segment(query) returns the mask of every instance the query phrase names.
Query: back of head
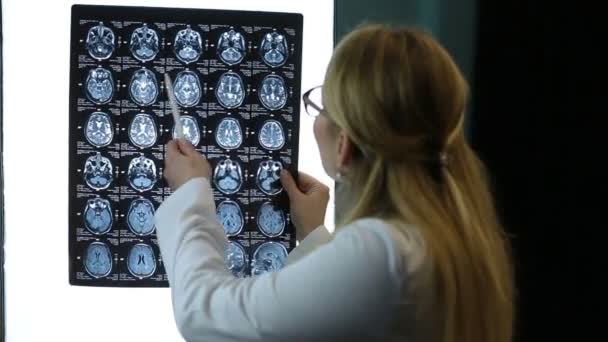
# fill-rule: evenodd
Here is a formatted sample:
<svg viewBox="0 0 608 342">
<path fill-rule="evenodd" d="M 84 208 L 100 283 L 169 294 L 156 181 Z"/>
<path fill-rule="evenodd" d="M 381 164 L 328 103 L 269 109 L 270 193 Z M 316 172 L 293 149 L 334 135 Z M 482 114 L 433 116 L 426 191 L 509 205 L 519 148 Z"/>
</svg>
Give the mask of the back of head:
<svg viewBox="0 0 608 342">
<path fill-rule="evenodd" d="M 356 155 L 342 183 L 337 188 L 336 214 L 339 226 L 365 216 L 379 216 L 413 224 L 418 227 L 425 240 L 433 271 L 432 276 L 437 309 L 440 314 L 436 323 L 441 329 L 441 341 L 502 342 L 511 341 L 513 314 L 513 284 L 508 243 L 498 222 L 482 164 L 466 141 L 463 124 L 468 92 L 466 81 L 450 56 L 430 34 L 406 28 L 371 25 L 359 28 L 344 38 L 337 47 L 330 63 L 323 88 L 323 102 L 329 118 L 334 122 L 336 131 L 340 128 L 347 132 L 357 148 Z"/>
</svg>

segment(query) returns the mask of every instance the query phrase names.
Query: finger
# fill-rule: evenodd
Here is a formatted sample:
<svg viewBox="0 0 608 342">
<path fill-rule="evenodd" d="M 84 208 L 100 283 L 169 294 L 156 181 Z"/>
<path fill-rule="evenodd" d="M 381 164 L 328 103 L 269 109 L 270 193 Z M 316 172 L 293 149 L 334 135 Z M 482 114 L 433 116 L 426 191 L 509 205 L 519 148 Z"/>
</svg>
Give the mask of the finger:
<svg viewBox="0 0 608 342">
<path fill-rule="evenodd" d="M 292 176 L 287 170 L 283 169 L 280 176 L 281 183 L 283 187 L 287 193 L 290 198 L 292 199 L 302 194 L 301 193 L 301 192 Z"/>
<path fill-rule="evenodd" d="M 193 145 L 186 139 L 181 138 L 177 140 L 179 147 L 179 148 L 182 152 L 183 153 L 188 156 L 193 156 L 198 155 L 198 153 Z"/>
<path fill-rule="evenodd" d="M 166 148 L 166 159 L 168 160 L 172 160 L 174 159 L 181 154 L 181 153 L 175 140 L 171 140 L 167 143 Z"/>
<path fill-rule="evenodd" d="M 307 192 L 314 188 L 315 188 L 322 184 L 315 178 L 306 173 L 300 171 L 298 174 L 298 185 L 302 192 Z"/>
<path fill-rule="evenodd" d="M 210 163 L 208 162 L 204 155 L 202 155 L 203 158 L 205 162 L 205 167 L 208 175 L 211 175 L 211 171 L 212 172 Z"/>
</svg>

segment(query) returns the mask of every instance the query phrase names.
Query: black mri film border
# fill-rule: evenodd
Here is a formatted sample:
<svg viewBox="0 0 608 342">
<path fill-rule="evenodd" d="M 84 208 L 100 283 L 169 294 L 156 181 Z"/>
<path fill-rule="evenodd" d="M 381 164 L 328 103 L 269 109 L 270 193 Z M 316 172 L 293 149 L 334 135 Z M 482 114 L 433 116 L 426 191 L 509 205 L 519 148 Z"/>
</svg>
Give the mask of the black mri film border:
<svg viewBox="0 0 608 342">
<path fill-rule="evenodd" d="M 159 23 L 181 23 L 197 29 L 199 24 L 208 25 L 212 31 L 215 25 L 228 25 L 245 34 L 246 44 L 257 45 L 262 34 L 275 30 L 283 34 L 290 30 L 289 43 L 294 42 L 295 49 L 289 51 L 287 60 L 280 65 L 270 66 L 263 63 L 250 63 L 250 71 L 281 74 L 287 72 L 295 75 L 292 80 L 284 79 L 297 95 L 288 99 L 285 108 L 291 106 L 295 110 L 289 114 L 293 116 L 290 162 L 288 170 L 293 173 L 297 170 L 299 131 L 299 102 L 302 54 L 302 14 L 286 13 L 143 7 L 82 5 L 73 5 L 71 22 L 70 99 L 69 220 L 70 284 L 85 286 L 129 287 L 168 287 L 166 277 L 159 277 L 165 271 L 161 261 L 158 265 L 153 279 L 147 278 L 136 281 L 123 281 L 101 277 L 97 279 L 77 279 L 75 273 L 84 271 L 83 264 L 74 257 L 84 253 L 83 242 L 76 243 L 77 236 L 76 227 L 83 227 L 82 218 L 74 213 L 83 212 L 82 196 L 114 196 L 111 202 L 123 201 L 123 194 L 104 190 L 96 191 L 89 189 L 83 193 L 77 193 L 77 186 L 86 186 L 80 173 L 74 171 L 83 167 L 82 162 L 84 154 L 91 155 L 99 151 L 106 156 L 110 150 L 119 154 L 120 158 L 111 158 L 113 165 L 124 165 L 123 154 L 119 145 L 133 145 L 123 133 L 115 132 L 110 145 L 94 146 L 84 139 L 82 124 L 91 113 L 98 111 L 108 113 L 113 124 L 127 121 L 125 112 L 134 112 L 142 109 L 153 115 L 165 100 L 166 94 L 158 79 L 159 87 L 156 100 L 150 107 L 134 105 L 128 91 L 129 81 L 125 76 L 131 74 L 122 69 L 120 57 L 129 56 L 131 60 L 136 60 L 124 42 L 131 40 L 131 33 L 139 24 L 122 25 L 123 21 L 147 23 L 157 30 Z M 103 103 L 92 103 L 86 95 L 86 91 L 79 83 L 83 84 L 88 71 L 98 67 L 111 70 L 114 83 L 121 82 L 122 89 L 113 89 L 112 99 Z M 88 29 L 99 21 L 112 28 L 116 39 L 120 38 L 110 55 L 103 58 L 92 58 L 86 49 L 85 42 Z M 132 62 L 128 64 L 128 70 L 133 71 L 144 67 L 150 70 L 156 70 L 163 65 L 157 61 L 162 58 L 166 66 L 173 47 L 161 46 L 155 57 L 145 61 L 139 60 L 138 67 L 134 67 Z M 215 49 L 205 49 L 196 62 L 171 67 L 175 70 L 190 69 L 212 59 L 219 59 Z M 154 243 L 155 233 L 139 237 L 127 243 L 120 242 L 111 255 L 120 254 L 121 247 L 138 243 L 147 244 L 158 250 L 158 246 Z M 238 241 L 244 244 L 248 262 L 253 257 L 252 240 L 239 235 Z M 125 218 L 113 218 L 111 232 L 128 230 Z M 197 112 L 215 100 L 214 92 L 202 97 L 196 107 Z M 124 174 L 114 178 L 111 189 L 129 187 Z M 154 146 L 144 148 L 146 156 L 167 139 L 169 135 L 163 133 Z M 292 234 L 289 241 L 282 240 L 289 250 L 295 246 L 295 232 L 286 227 L 286 232 Z M 247 51 L 243 61 L 259 60 L 258 50 Z M 113 275 L 116 271 L 123 272 L 124 260 L 113 260 Z M 79 57 L 85 55 L 90 59 L 84 69 L 78 69 Z M 257 94 L 249 94 L 244 103 L 260 103 Z M 156 32 L 161 40 L 171 32 L 166 28 Z M 145 191 L 132 193 L 127 196 L 153 196 Z M 284 210 L 288 209 L 285 194 L 281 192 L 279 203 L 285 203 Z M 250 221 L 242 231 L 253 231 L 255 223 Z M 240 70 L 239 63 L 225 66 L 227 70 Z M 261 28 L 252 32 L 242 32 L 243 27 Z M 204 152 L 208 142 L 201 138 L 200 147 Z M 155 198 L 159 196 L 165 198 L 170 194 L 162 192 L 153 194 Z M 251 84 L 255 77 L 248 76 L 244 83 Z M 263 241 L 279 241 L 282 237 L 268 238 Z M 79 25 L 80 20 L 90 21 L 89 25 Z M 198 124 L 204 124 L 205 118 L 197 117 Z M 132 103 L 125 111 L 122 102 Z M 260 118 L 248 125 L 255 128 Z M 104 242 L 108 237 L 101 234 L 99 238 Z M 118 72 L 112 66 L 121 65 Z M 165 123 L 170 121 L 166 118 L 159 118 Z M 208 38 L 203 31 L 203 41 Z M 261 114 L 268 120 L 269 115 Z M 75 128 L 81 125 L 80 132 Z M 251 140 L 245 139 L 243 145 Z M 242 165 L 245 170 L 249 165 Z"/>
</svg>

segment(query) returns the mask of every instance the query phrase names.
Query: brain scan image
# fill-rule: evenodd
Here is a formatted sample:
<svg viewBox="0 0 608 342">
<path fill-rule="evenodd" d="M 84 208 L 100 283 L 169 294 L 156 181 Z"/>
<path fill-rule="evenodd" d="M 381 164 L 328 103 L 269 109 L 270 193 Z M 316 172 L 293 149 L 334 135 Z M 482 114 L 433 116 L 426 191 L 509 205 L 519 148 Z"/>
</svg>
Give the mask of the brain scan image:
<svg viewBox="0 0 608 342">
<path fill-rule="evenodd" d="M 159 51 L 159 38 L 155 30 L 148 27 L 146 23 L 142 26 L 134 30 L 131 37 L 129 48 L 134 57 L 142 62 L 146 62 L 155 58 Z"/>
<path fill-rule="evenodd" d="M 202 53 L 202 39 L 200 33 L 191 29 L 189 24 L 186 29 L 180 30 L 177 34 L 175 38 L 174 46 L 174 50 L 176 57 L 184 63 L 187 64 L 194 62 L 198 60 Z"/>
<path fill-rule="evenodd" d="M 180 116 L 180 121 L 182 125 L 182 131 L 184 138 L 188 140 L 192 145 L 196 146 L 199 144 L 201 136 L 199 127 L 194 117 L 188 116 Z M 173 139 L 177 139 L 177 133 L 174 125 L 172 133 Z"/>
<path fill-rule="evenodd" d="M 86 160 L 83 173 L 86 184 L 91 188 L 95 190 L 102 190 L 108 188 L 113 179 L 113 167 L 110 160 L 97 152 L 96 155 L 90 157 Z"/>
<path fill-rule="evenodd" d="M 112 269 L 112 256 L 111 252 L 109 248 L 105 243 L 101 242 L 91 242 L 86 249 L 84 257 L 84 263 L 85 269 L 89 275 L 95 278 L 100 278 L 109 275 Z"/>
<path fill-rule="evenodd" d="M 129 138 L 134 145 L 140 148 L 147 148 L 152 146 L 156 143 L 157 137 L 157 132 L 156 125 L 153 118 L 150 114 L 142 113 L 135 115 L 129 126 Z"/>
<path fill-rule="evenodd" d="M 229 30 L 221 34 L 217 46 L 217 51 L 220 58 L 223 62 L 229 65 L 239 64 L 243 59 L 246 53 L 246 49 L 245 40 L 242 34 L 233 30 Z"/>
<path fill-rule="evenodd" d="M 282 126 L 278 121 L 274 120 L 267 120 L 263 125 L 259 132 L 258 139 L 261 146 L 269 150 L 276 150 L 280 149 L 284 146 L 285 142 L 285 135 Z"/>
<path fill-rule="evenodd" d="M 151 246 L 143 243 L 139 243 L 134 245 L 129 252 L 127 259 L 127 267 L 130 273 L 134 276 L 140 278 L 145 278 L 149 277 L 153 275 L 156 269 L 156 259 L 154 251 Z"/>
<path fill-rule="evenodd" d="M 198 77 L 193 71 L 185 70 L 178 73 L 175 80 L 174 89 L 174 93 L 176 100 L 180 106 L 185 107 L 190 107 L 194 106 L 198 104 L 200 100 L 202 92 L 201 91 L 201 85 Z"/>
<path fill-rule="evenodd" d="M 141 236 L 149 235 L 153 232 L 155 227 L 154 222 L 155 208 L 151 201 L 145 198 L 140 198 L 132 201 L 129 208 L 127 218 L 129 229 L 134 233 Z"/>
<path fill-rule="evenodd" d="M 237 162 L 227 158 L 222 160 L 216 165 L 213 176 L 214 184 L 218 190 L 225 194 L 232 194 L 238 192 L 243 182 L 243 178 L 241 166 Z"/>
<path fill-rule="evenodd" d="M 154 103 L 159 93 L 157 81 L 155 74 L 150 69 L 143 68 L 136 71 L 133 75 L 130 82 L 129 91 L 132 100 L 137 104 L 141 106 L 146 106 Z"/>
<path fill-rule="evenodd" d="M 280 173 L 282 169 L 282 164 L 279 162 L 270 160 L 261 162 L 257 171 L 256 180 L 258 188 L 263 192 L 268 195 L 276 195 L 282 191 L 282 186 L 280 180 Z"/>
<path fill-rule="evenodd" d="M 251 273 L 255 276 L 270 272 L 275 272 L 283 268 L 288 254 L 286 248 L 281 244 L 274 242 L 266 242 L 259 246 L 254 253 L 251 265 L 252 267 Z"/>
<path fill-rule="evenodd" d="M 113 221 L 112 211 L 110 203 L 108 200 L 100 198 L 93 199 L 88 199 L 84 212 L 84 221 L 86 229 L 95 234 L 106 234 L 111 228 Z"/>
<path fill-rule="evenodd" d="M 272 74 L 265 77 L 262 82 L 258 95 L 263 106 L 270 110 L 277 110 L 282 108 L 285 106 L 287 99 L 287 95 L 285 83 L 282 77 Z"/>
<path fill-rule="evenodd" d="M 111 72 L 105 68 L 98 67 L 89 71 L 85 84 L 87 97 L 96 104 L 104 104 L 110 101 L 114 92 L 114 81 Z"/>
<path fill-rule="evenodd" d="M 221 105 L 227 108 L 235 108 L 241 106 L 244 100 L 245 96 L 245 88 L 242 80 L 240 76 L 233 72 L 225 72 L 220 78 L 216 87 L 215 93 L 218 100 Z"/>
<path fill-rule="evenodd" d="M 262 54 L 262 58 L 264 62 L 268 65 L 272 67 L 276 67 L 280 66 L 284 64 L 288 57 L 288 47 L 287 42 L 285 36 L 275 32 L 271 33 L 267 33 L 260 44 L 260 51 Z"/>
<path fill-rule="evenodd" d="M 145 156 L 141 155 L 140 157 L 136 157 L 130 162 L 127 173 L 128 179 L 131 186 L 136 190 L 141 192 L 151 190 L 155 184 L 157 180 L 157 174 L 156 167 L 153 161 Z"/>
<path fill-rule="evenodd" d="M 227 200 L 220 203 L 217 208 L 217 216 L 221 224 L 223 225 L 225 234 L 228 236 L 232 236 L 237 235 L 241 232 L 244 224 L 244 220 L 242 212 L 238 204 L 233 201 Z"/>
<path fill-rule="evenodd" d="M 238 148 L 242 144 L 243 140 L 243 136 L 241 127 L 239 123 L 236 119 L 230 118 L 224 118 L 219 124 L 216 130 L 215 135 L 216 142 L 223 148 L 228 149 L 233 149 Z"/>
<path fill-rule="evenodd" d="M 230 241 L 225 251 L 225 264 L 227 269 L 236 277 L 244 277 L 248 260 L 244 249 L 241 245 L 236 242 Z"/>
<path fill-rule="evenodd" d="M 284 212 L 278 207 L 269 202 L 265 202 L 259 209 L 257 215 L 257 224 L 261 232 L 265 235 L 269 237 L 275 237 L 280 235 L 283 231 L 286 225 L 286 218 Z"/>
<path fill-rule="evenodd" d="M 93 145 L 97 147 L 101 147 L 109 145 L 113 139 L 114 133 L 112 122 L 109 115 L 103 112 L 94 112 L 88 118 L 84 128 L 85 130 L 85 136 L 88 142 Z"/>
<path fill-rule="evenodd" d="M 86 42 L 86 47 L 90 55 L 94 58 L 99 60 L 103 60 L 109 58 L 113 52 L 115 48 L 115 37 L 114 33 L 111 29 L 100 22 L 99 24 L 90 28 L 87 35 Z"/>
</svg>

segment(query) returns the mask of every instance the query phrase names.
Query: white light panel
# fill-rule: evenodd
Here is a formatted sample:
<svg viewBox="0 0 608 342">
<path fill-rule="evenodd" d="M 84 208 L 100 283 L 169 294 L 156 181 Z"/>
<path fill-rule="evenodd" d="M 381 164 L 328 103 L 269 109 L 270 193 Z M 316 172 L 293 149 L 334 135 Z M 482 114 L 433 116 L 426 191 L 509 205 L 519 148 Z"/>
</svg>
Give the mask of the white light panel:
<svg viewBox="0 0 608 342">
<path fill-rule="evenodd" d="M 81 4 L 250 10 L 302 13 L 304 17 L 302 90 L 321 84 L 333 47 L 333 0 L 290 1 L 286 0 L 234 0 L 226 1 L 196 0 L 66 1 L 3 0 L 4 66 L 4 108 L 5 228 L 6 322 L 7 342 L 38 341 L 87 342 L 128 341 L 182 341 L 173 320 L 169 288 L 102 288 L 70 286 L 68 280 L 68 155 L 69 118 L 68 103 L 71 4 Z M 333 184 L 323 171 L 312 131 L 313 120 L 301 108 L 299 168 L 329 185 Z M 326 220 L 329 229 L 333 231 L 333 206 L 330 206 Z"/>
</svg>

